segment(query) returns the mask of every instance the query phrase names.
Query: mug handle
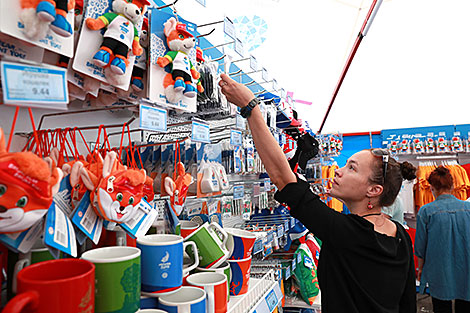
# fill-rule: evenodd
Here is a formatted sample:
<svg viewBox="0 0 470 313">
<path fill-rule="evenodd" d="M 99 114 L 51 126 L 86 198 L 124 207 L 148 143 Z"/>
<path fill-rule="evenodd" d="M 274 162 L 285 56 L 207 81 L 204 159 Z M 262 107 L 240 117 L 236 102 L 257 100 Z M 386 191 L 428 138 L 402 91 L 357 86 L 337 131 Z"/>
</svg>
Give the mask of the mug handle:
<svg viewBox="0 0 470 313">
<path fill-rule="evenodd" d="M 28 291 L 15 296 L 11 299 L 6 305 L 2 312 L 3 313 L 18 313 L 23 312 L 24 308 L 29 308 L 28 312 L 36 312 L 39 307 L 39 294 L 35 291 Z"/>
<path fill-rule="evenodd" d="M 183 243 L 183 251 L 186 251 L 186 247 L 189 245 L 191 245 L 193 250 L 194 258 L 194 264 L 187 268 L 186 271 L 189 271 L 187 272 L 194 270 L 199 264 L 199 256 L 197 246 L 195 242 L 192 241 L 188 241 Z"/>
<path fill-rule="evenodd" d="M 20 271 L 26 267 L 30 265 L 30 258 L 25 258 L 17 261 L 15 264 L 13 272 L 12 289 L 13 293 L 15 293 L 16 295 L 17 289 L 17 276 Z"/>
<path fill-rule="evenodd" d="M 223 238 L 222 241 L 222 247 L 226 249 L 226 243 L 228 238 L 228 234 L 227 233 L 219 224 L 215 222 L 211 222 L 208 227 L 210 228 L 214 228 L 214 230 L 216 230 L 221 233 Z"/>
</svg>

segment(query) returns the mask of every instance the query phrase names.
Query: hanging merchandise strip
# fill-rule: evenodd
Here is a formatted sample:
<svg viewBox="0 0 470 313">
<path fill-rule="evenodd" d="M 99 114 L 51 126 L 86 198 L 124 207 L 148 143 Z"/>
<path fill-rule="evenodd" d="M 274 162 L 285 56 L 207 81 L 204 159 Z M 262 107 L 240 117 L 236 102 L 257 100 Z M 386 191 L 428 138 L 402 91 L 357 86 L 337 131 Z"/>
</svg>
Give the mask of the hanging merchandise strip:
<svg viewBox="0 0 470 313">
<path fill-rule="evenodd" d="M 66 75 L 66 69 L 49 66 L 37 66 L 1 61 L 1 66 L 3 95 L 4 103 L 30 107 L 57 109 L 63 110 L 67 109 L 68 99 L 68 93 Z"/>
</svg>

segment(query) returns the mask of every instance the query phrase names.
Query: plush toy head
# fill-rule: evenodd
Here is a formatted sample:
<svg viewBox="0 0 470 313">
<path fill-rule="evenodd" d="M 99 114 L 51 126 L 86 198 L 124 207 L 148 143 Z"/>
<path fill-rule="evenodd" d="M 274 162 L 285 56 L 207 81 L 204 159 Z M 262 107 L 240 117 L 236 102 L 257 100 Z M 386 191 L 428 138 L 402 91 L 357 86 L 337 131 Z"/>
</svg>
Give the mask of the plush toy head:
<svg viewBox="0 0 470 313">
<path fill-rule="evenodd" d="M 168 20 L 168 21 L 164 23 L 164 33 L 167 38 L 167 43 L 170 50 L 175 51 L 180 51 L 184 52 L 189 55 L 191 49 L 195 47 L 195 39 L 193 35 L 186 30 L 186 24 L 181 23 L 176 21 L 177 20 L 173 17 Z"/>
<path fill-rule="evenodd" d="M 140 45 L 143 47 L 148 47 L 148 40 L 149 36 L 148 35 L 149 27 L 148 23 L 148 18 L 144 18 L 142 25 L 142 29 L 139 38 Z"/>
<path fill-rule="evenodd" d="M 5 149 L 4 134 L 0 128 L 0 233 L 8 233 L 24 231 L 39 221 L 47 211 L 51 204 L 53 199 L 53 194 L 57 192 L 62 175 L 62 171 L 55 166 L 55 162 L 48 158 L 44 160 L 38 156 L 30 152 L 24 152 L 8 153 Z"/>
<path fill-rule="evenodd" d="M 138 24 L 141 20 L 146 11 L 146 6 L 151 4 L 146 0 L 113 0 L 112 6 L 113 12 L 122 14 L 134 24 Z"/>
</svg>

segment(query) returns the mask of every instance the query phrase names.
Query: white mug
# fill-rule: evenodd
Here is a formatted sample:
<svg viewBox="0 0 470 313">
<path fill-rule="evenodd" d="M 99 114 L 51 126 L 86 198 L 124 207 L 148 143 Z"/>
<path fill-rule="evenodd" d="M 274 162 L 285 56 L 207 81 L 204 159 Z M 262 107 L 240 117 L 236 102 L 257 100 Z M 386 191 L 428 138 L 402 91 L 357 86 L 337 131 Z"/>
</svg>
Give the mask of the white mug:
<svg viewBox="0 0 470 313">
<path fill-rule="evenodd" d="M 139 313 L 169 313 L 167 312 L 162 310 L 156 309 L 142 309 L 136 312 Z"/>
<path fill-rule="evenodd" d="M 184 286 L 176 292 L 166 295 L 159 297 L 159 308 L 170 313 L 197 313 L 206 311 L 206 292 L 202 289 L 195 287 Z"/>
<path fill-rule="evenodd" d="M 206 295 L 206 306 L 207 308 L 206 313 L 227 313 L 227 295 L 228 291 L 227 286 L 227 277 L 222 273 L 200 272 L 202 273 L 191 274 L 187 279 L 187 283 L 190 285 L 204 288 Z"/>
</svg>

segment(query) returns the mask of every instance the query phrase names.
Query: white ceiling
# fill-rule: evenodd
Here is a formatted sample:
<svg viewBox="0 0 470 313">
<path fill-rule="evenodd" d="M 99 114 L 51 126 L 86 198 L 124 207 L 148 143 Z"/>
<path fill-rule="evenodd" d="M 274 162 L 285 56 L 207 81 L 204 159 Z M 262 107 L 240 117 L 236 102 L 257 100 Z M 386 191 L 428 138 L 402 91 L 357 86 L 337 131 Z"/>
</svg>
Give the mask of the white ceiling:
<svg viewBox="0 0 470 313">
<path fill-rule="evenodd" d="M 470 53 L 470 0 L 385 0 L 380 9 L 368 34 L 364 39 L 354 59 L 325 126 L 323 132 L 343 132 L 376 131 L 383 129 L 470 123 L 470 97 L 469 93 Z M 307 119 L 313 130 L 318 130 L 347 57 L 372 1 L 364 0 L 206 0 L 206 9 L 195 0 L 180 0 L 175 6 L 182 17 L 197 24 L 219 21 L 226 15 L 233 19 L 240 16 L 258 15 L 268 22 L 267 41 L 253 53 L 261 65 L 267 68 L 271 78 L 275 78 L 280 86 L 294 93 L 294 98 L 313 102 L 312 106 L 298 105 L 299 117 Z M 207 38 L 215 45 L 223 42 L 222 24 L 218 24 L 215 33 Z M 249 72 L 247 61 L 236 64 Z M 203 34 L 206 29 L 198 29 Z M 255 75 L 254 79 L 262 79 Z"/>
</svg>

